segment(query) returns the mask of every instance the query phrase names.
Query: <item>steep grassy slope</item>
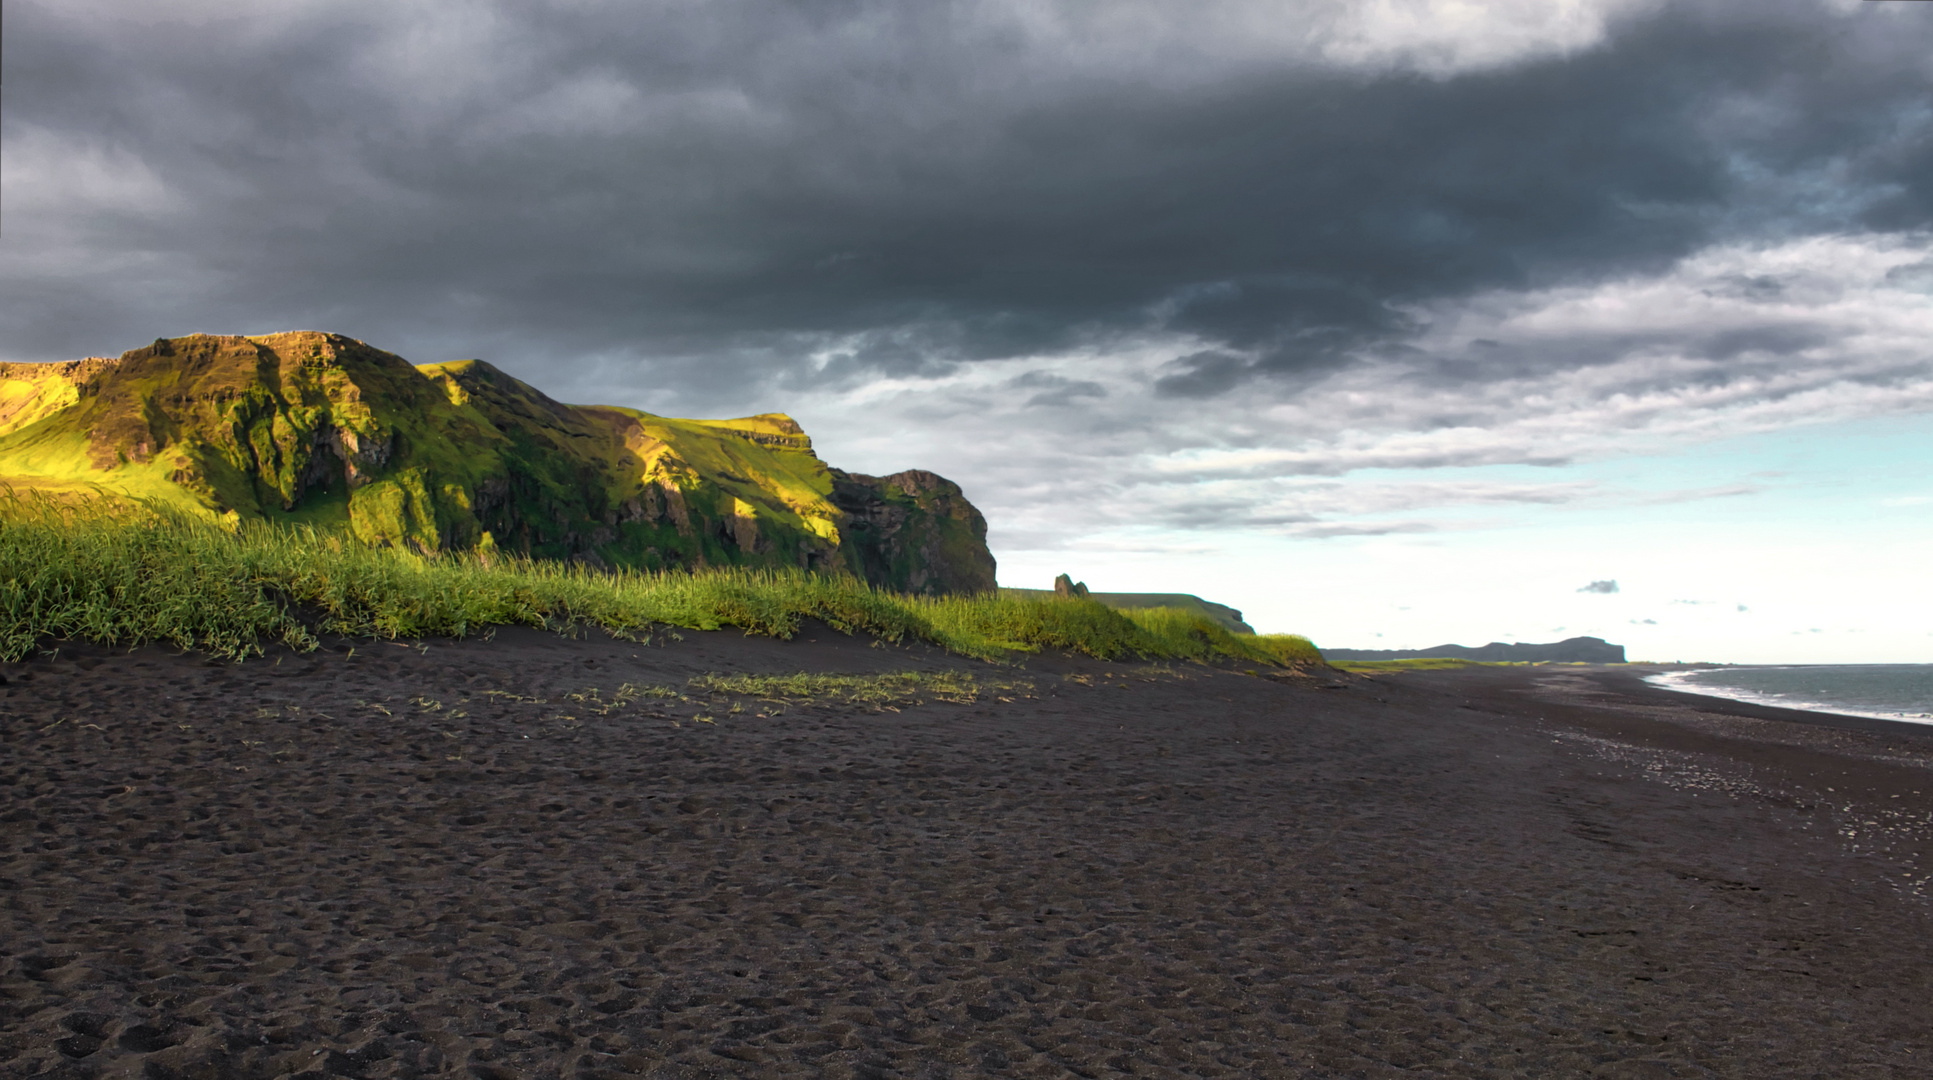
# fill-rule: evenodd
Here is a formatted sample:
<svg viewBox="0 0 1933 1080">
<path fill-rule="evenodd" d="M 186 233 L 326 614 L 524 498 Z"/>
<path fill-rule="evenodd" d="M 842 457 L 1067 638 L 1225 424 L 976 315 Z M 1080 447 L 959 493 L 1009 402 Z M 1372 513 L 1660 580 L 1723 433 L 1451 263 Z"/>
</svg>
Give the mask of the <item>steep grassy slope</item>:
<svg viewBox="0 0 1933 1080">
<path fill-rule="evenodd" d="M 20 490 L 82 500 L 141 500 L 217 517 L 307 524 L 348 533 L 367 543 L 429 552 L 474 549 L 646 569 L 746 566 L 850 572 L 883 589 L 930 594 L 986 591 L 995 585 L 984 520 L 951 482 L 918 470 L 878 479 L 828 468 L 794 420 L 779 414 L 716 421 L 671 419 L 616 407 L 565 405 L 479 360 L 414 367 L 401 358 L 340 335 L 302 332 L 250 337 L 200 335 L 157 342 L 122 356 L 48 365 L 0 365 L 0 479 Z"/>
</svg>

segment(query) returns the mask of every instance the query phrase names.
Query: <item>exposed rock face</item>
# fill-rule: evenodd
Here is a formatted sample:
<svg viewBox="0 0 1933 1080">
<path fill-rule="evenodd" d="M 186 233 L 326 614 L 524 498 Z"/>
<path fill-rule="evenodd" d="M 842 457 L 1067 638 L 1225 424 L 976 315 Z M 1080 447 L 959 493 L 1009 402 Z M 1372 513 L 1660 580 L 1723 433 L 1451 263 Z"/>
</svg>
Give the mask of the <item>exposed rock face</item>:
<svg viewBox="0 0 1933 1080">
<path fill-rule="evenodd" d="M 1055 594 L 1064 598 L 1085 598 L 1089 596 L 1089 590 L 1085 583 L 1073 581 L 1070 575 L 1063 573 L 1056 577 L 1053 586 Z"/>
<path fill-rule="evenodd" d="M 1433 658 L 1449 658 L 1496 662 L 1538 662 L 1625 663 L 1625 649 L 1595 637 L 1575 637 L 1561 642 L 1544 644 L 1493 642 L 1481 647 L 1446 645 L 1418 650 L 1321 649 L 1325 660 L 1362 661 Z"/>
<path fill-rule="evenodd" d="M 995 562 L 985 543 L 987 524 L 956 484 L 928 471 L 914 469 L 882 478 L 832 470 L 831 502 L 845 514 L 844 545 L 855 560 L 855 567 L 866 580 L 903 582 L 903 591 L 929 595 L 989 592 L 995 590 Z"/>
<path fill-rule="evenodd" d="M 930 594 L 980 591 L 994 587 L 983 519 L 952 482 L 920 470 L 874 479 L 828 469 L 796 422 L 778 413 L 720 421 L 672 419 L 615 407 L 565 405 L 479 360 L 414 367 L 401 358 L 340 335 L 300 332 L 253 337 L 200 335 L 156 342 L 118 357 L 41 365 L 0 365 L 0 478 L 18 488 L 74 497 L 142 497 L 193 511 L 340 528 L 367 542 L 435 551 L 481 547 L 606 566 L 655 569 L 720 565 L 781 566 L 857 574 L 880 588 Z"/>
</svg>

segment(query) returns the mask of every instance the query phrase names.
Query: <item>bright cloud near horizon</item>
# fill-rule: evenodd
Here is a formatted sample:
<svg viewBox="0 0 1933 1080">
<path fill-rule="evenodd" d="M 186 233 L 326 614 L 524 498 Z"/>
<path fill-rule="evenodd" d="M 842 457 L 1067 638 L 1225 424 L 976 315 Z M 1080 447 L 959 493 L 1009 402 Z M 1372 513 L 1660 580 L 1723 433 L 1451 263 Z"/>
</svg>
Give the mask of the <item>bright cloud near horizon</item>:
<svg viewBox="0 0 1933 1080">
<path fill-rule="evenodd" d="M 571 0 L 446 3 L 19 0 L 9 5 L 0 143 L 0 360 L 43 361 L 116 353 L 164 335 L 318 329 L 347 333 L 421 363 L 480 355 L 559 398 L 686 415 L 794 414 L 830 463 L 865 472 L 927 467 L 958 481 L 986 514 L 1003 584 L 1042 586 L 1063 570 L 1105 591 L 1190 591 L 1241 608 L 1256 626 L 1359 649 L 1600 635 L 1649 660 L 1933 661 L 1933 575 L 1924 556 L 1933 492 L 1933 4 L 1839 0 L 1325 0 L 1172 4 L 978 0 L 923 5 Z"/>
</svg>

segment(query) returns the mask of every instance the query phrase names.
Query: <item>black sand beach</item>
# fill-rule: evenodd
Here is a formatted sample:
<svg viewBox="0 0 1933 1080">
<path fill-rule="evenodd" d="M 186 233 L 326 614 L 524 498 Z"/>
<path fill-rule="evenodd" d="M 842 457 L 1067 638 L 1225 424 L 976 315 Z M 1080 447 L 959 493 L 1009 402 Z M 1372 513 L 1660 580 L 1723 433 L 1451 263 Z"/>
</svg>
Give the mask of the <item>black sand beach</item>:
<svg viewBox="0 0 1933 1080">
<path fill-rule="evenodd" d="M 507 630 L 486 643 L 372 644 L 225 666 L 164 651 L 77 647 L 5 670 L 0 695 L 0 1074 L 27 1077 L 1098 1077 L 1933 1077 L 1926 1018 L 1933 1013 L 1933 729 L 1815 716 L 1660 691 L 1629 670 L 1546 666 L 1311 680 L 1044 657 L 1028 662 L 1031 695 L 883 711 L 639 699 L 611 705 L 620 684 L 677 684 L 703 672 L 879 671 L 987 665 L 815 630 L 788 644 L 717 632 L 654 647 Z"/>
</svg>

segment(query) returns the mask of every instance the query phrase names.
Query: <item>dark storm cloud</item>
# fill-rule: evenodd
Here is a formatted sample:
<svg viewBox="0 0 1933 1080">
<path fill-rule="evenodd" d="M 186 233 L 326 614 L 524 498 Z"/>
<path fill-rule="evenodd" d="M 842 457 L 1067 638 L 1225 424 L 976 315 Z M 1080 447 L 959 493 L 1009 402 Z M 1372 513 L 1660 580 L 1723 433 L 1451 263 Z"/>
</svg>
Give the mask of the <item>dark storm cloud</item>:
<svg viewBox="0 0 1933 1080">
<path fill-rule="evenodd" d="M 1895 267 L 1886 274 L 1888 282 L 1904 287 L 1933 293 L 1933 262 L 1921 262 L 1905 266 Z"/>
<path fill-rule="evenodd" d="M 1007 381 L 1003 387 L 1008 390 L 1033 391 L 1024 404 L 1029 407 L 1074 405 L 1085 399 L 1105 398 L 1109 392 L 1100 384 L 1090 380 L 1074 380 L 1047 372 L 1031 371 Z"/>
<path fill-rule="evenodd" d="M 0 329 L 14 358 L 58 359 L 193 330 L 339 329 L 424 360 L 485 353 L 527 373 L 546 360 L 650 361 L 660 376 L 692 389 L 942 373 L 959 363 L 1183 333 L 1207 345 L 1157 375 L 1160 395 L 1211 398 L 1253 379 L 1327 371 L 1399 342 L 1414 327 L 1400 307 L 1492 289 L 1599 280 L 1660 266 L 1716 239 L 1933 223 L 1924 63 L 1933 22 L 1830 17 L 1808 3 L 1682 5 L 1623 23 L 1596 49 L 1441 78 L 1285 62 L 1166 72 L 1060 64 L 961 7 L 852 3 L 468 8 L 466 18 L 420 24 L 322 4 L 173 21 L 101 18 L 97 8 L 19 2 L 9 7 L 7 153 L 102 151 L 102 171 L 146 171 L 162 194 L 117 205 L 50 202 L 29 249 L 14 219 L 0 248 Z M 1804 349 L 1804 329 L 1715 337 L 1710 352 Z M 1090 391 L 1071 385 L 1036 390 L 1041 405 L 1072 402 Z M 1500 356 L 1484 363 L 1549 364 L 1548 356 Z M 1483 377 L 1482 364 L 1444 377 Z"/>
<path fill-rule="evenodd" d="M 1161 376 L 1154 383 L 1155 392 L 1162 397 L 1211 397 L 1227 391 L 1251 373 L 1252 365 L 1238 357 L 1212 350 L 1195 353 L 1172 361 L 1164 368 L 1168 373 Z"/>
<path fill-rule="evenodd" d="M 1774 369 L 1807 350 L 1840 342 L 1845 330 L 1822 319 L 1804 320 L 1787 316 L 1783 321 L 1765 321 L 1750 325 L 1707 328 L 1672 326 L 1640 330 L 1583 328 L 1569 329 L 1557 351 L 1544 341 L 1505 345 L 1473 343 L 1471 350 L 1432 357 L 1429 363 L 1411 369 L 1410 380 L 1419 387 L 1447 387 L 1506 379 L 1532 377 L 1551 368 L 1554 360 L 1569 368 L 1611 365 L 1643 352 L 1662 352 L 1722 362 L 1699 372 L 1673 371 L 1665 379 L 1674 386 L 1723 385 L 1757 369 Z M 1475 420 L 1469 415 L 1437 414 L 1427 426 L 1458 426 Z"/>
</svg>

